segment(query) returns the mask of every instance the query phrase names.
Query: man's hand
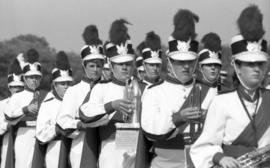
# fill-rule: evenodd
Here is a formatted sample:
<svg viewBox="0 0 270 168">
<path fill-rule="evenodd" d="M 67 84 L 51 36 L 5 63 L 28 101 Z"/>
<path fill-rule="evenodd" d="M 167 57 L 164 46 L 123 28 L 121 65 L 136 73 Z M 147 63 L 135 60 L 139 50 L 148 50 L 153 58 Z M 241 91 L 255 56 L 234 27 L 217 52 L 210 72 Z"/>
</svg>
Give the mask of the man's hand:
<svg viewBox="0 0 270 168">
<path fill-rule="evenodd" d="M 227 156 L 223 157 L 219 162 L 219 165 L 223 167 L 224 168 L 240 168 L 241 166 L 237 160 L 231 157 L 228 157 Z"/>
<path fill-rule="evenodd" d="M 123 99 L 119 99 L 112 102 L 112 104 L 113 109 L 114 109 L 119 112 L 120 112 L 125 115 L 128 115 L 132 113 L 134 108 L 134 105 L 132 101 L 130 100 Z"/>
<path fill-rule="evenodd" d="M 30 115 L 36 115 L 38 112 L 38 105 L 36 104 L 30 104 L 27 106 L 27 110 Z"/>
<path fill-rule="evenodd" d="M 187 108 L 186 108 L 180 111 L 180 116 L 182 120 L 182 121 L 186 121 L 192 119 L 196 119 L 202 116 L 200 115 L 202 114 L 197 107 L 189 107 Z"/>
</svg>

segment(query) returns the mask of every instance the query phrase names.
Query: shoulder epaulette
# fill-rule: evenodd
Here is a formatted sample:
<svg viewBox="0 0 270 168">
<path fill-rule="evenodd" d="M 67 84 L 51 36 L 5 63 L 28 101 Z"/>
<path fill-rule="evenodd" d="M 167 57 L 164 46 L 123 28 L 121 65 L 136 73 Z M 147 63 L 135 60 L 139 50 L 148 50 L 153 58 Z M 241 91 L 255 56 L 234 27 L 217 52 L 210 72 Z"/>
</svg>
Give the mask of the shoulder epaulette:
<svg viewBox="0 0 270 168">
<path fill-rule="evenodd" d="M 111 80 L 101 80 L 97 83 L 101 83 L 102 84 L 111 82 L 113 80 L 109 79 Z"/>
<path fill-rule="evenodd" d="M 44 102 L 48 102 L 54 99 L 54 97 L 51 97 L 51 98 L 44 100 Z"/>
<path fill-rule="evenodd" d="M 162 80 L 158 81 L 158 82 L 153 84 L 148 87 L 148 89 L 150 89 L 163 83 L 164 81 L 165 80 Z"/>
</svg>

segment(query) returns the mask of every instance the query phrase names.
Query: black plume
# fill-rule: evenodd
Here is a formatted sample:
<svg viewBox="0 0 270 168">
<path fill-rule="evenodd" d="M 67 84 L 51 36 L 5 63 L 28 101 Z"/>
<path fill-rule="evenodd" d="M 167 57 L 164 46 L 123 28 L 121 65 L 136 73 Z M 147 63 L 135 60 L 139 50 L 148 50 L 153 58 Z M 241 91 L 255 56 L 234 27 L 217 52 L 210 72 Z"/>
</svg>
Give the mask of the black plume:
<svg viewBox="0 0 270 168">
<path fill-rule="evenodd" d="M 84 30 L 83 34 L 82 35 L 83 38 L 86 45 L 97 45 L 102 44 L 102 42 L 99 38 L 98 30 L 96 26 L 94 25 L 88 25 Z"/>
<path fill-rule="evenodd" d="M 31 64 L 32 64 L 39 61 L 39 53 L 34 49 L 30 49 L 28 50 L 26 56 L 27 54 L 27 61 Z"/>
<path fill-rule="evenodd" d="M 245 39 L 248 41 L 257 41 L 262 38 L 265 32 L 263 28 L 263 16 L 261 12 L 257 6 L 255 5 L 250 5 L 250 6 L 244 9 L 240 15 L 237 21 L 240 31 L 240 32 L 244 38 Z"/>
<path fill-rule="evenodd" d="M 16 59 L 14 59 L 14 60 L 11 65 L 10 65 L 8 70 L 8 74 L 12 74 L 19 75 L 23 73 L 22 69 L 21 69 L 19 61 Z"/>
<path fill-rule="evenodd" d="M 156 32 L 152 31 L 148 33 L 147 32 L 146 40 L 145 38 L 145 43 L 147 47 L 151 48 L 151 50 L 156 51 L 160 49 L 161 49 L 161 41 L 160 37 L 156 34 L 154 33 Z"/>
<path fill-rule="evenodd" d="M 201 42 L 203 43 L 204 47 L 205 48 L 215 52 L 221 51 L 221 40 L 219 36 L 215 33 L 212 32 L 207 34 L 202 38 Z"/>
<path fill-rule="evenodd" d="M 180 9 L 176 14 L 174 17 L 173 22 L 174 20 L 174 31 L 172 34 L 173 37 L 177 40 L 184 41 L 188 41 L 189 39 L 194 40 L 197 34 L 195 32 L 195 23 L 199 21 L 199 17 L 197 15 L 186 9 Z"/>
<path fill-rule="evenodd" d="M 70 64 L 67 56 L 65 52 L 63 51 L 59 51 L 57 55 L 56 62 L 56 66 L 57 68 L 62 70 L 66 70 L 70 69 Z"/>
<path fill-rule="evenodd" d="M 146 45 L 144 41 L 140 43 L 137 47 L 137 52 L 139 52 L 139 54 L 142 54 L 142 50 L 147 47 L 146 46 Z"/>
<path fill-rule="evenodd" d="M 128 39 L 129 41 L 130 37 L 127 31 L 128 31 L 128 29 L 126 25 L 126 24 L 130 24 L 129 22 L 124 19 L 118 19 L 120 20 L 116 20 L 112 23 L 109 33 L 109 35 L 111 42 L 117 45 L 124 44 Z"/>
</svg>

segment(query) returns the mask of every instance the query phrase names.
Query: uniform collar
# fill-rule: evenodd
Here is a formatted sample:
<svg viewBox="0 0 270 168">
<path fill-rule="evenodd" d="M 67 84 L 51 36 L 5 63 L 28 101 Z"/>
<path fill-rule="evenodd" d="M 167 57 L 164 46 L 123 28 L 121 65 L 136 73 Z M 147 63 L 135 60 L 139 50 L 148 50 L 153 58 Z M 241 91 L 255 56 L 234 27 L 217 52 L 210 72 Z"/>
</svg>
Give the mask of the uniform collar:
<svg viewBox="0 0 270 168">
<path fill-rule="evenodd" d="M 239 95 L 241 97 L 246 100 L 250 102 L 254 102 L 259 99 L 259 89 L 256 89 L 255 94 L 253 98 L 251 97 L 250 96 L 246 91 L 246 89 L 242 86 L 240 85 L 239 87 L 238 85 L 237 92 Z"/>
<path fill-rule="evenodd" d="M 60 97 L 56 91 L 54 87 L 53 86 L 52 93 L 55 97 L 57 100 L 62 101 L 64 99 Z"/>
<path fill-rule="evenodd" d="M 91 85 L 92 86 L 99 82 L 101 80 L 101 76 L 100 78 L 96 80 L 90 79 L 88 77 L 84 76 L 82 77 L 82 81 L 83 81 Z"/>
<path fill-rule="evenodd" d="M 167 74 L 165 78 L 166 81 L 170 83 L 183 85 L 186 86 L 191 85 L 193 82 L 193 78 L 189 81 L 185 83 L 180 82 L 178 79 L 174 78 Z"/>
<path fill-rule="evenodd" d="M 25 86 L 25 89 L 24 90 L 28 91 L 33 93 L 39 90 L 41 89 L 39 87 L 34 90 L 29 88 L 26 84 Z"/>
<path fill-rule="evenodd" d="M 147 83 L 149 83 L 153 84 L 159 82 L 161 78 L 159 77 L 153 80 L 150 79 L 146 77 L 145 76 L 144 81 Z"/>
<path fill-rule="evenodd" d="M 113 83 L 120 86 L 125 86 L 126 84 L 126 83 L 117 79 L 113 76 L 112 75 L 111 81 L 112 79 L 112 83 Z"/>
</svg>

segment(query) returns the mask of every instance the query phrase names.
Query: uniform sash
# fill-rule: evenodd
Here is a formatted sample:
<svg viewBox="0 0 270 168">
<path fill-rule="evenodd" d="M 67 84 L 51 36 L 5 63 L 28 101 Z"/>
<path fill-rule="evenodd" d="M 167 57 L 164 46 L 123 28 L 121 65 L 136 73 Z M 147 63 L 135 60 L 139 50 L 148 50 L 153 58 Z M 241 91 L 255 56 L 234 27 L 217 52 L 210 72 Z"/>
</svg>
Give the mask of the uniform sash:
<svg viewBox="0 0 270 168">
<path fill-rule="evenodd" d="M 140 129 L 138 141 L 138 145 L 136 153 L 136 157 L 135 168 L 149 168 L 151 163 L 151 161 L 154 156 L 153 150 L 151 150 L 153 143 L 155 147 L 170 149 L 175 149 L 179 148 L 183 149 L 184 147 L 184 142 L 182 133 L 180 134 L 176 137 L 169 140 L 162 140 L 153 142 L 148 140 L 145 136 L 142 129 Z M 182 106 L 179 111 L 188 107 L 189 107 L 189 103 L 191 100 L 191 96 L 193 92 L 195 87 L 193 87 L 190 93 Z M 203 101 L 207 94 L 209 89 L 209 87 L 203 84 L 201 84 L 202 88 L 201 89 L 201 101 Z M 189 123 L 188 122 L 181 126 L 180 125 L 181 132 L 187 127 Z"/>
<path fill-rule="evenodd" d="M 69 156 L 71 145 L 72 139 L 62 136 L 61 139 L 60 150 L 59 159 L 58 168 L 71 168 L 71 166 L 69 160 Z"/>
<path fill-rule="evenodd" d="M 270 98 L 270 91 L 264 90 L 262 90 L 261 93 L 262 101 L 256 115 L 245 128 L 240 134 L 232 143 L 231 145 L 223 145 L 223 150 L 225 155 L 230 156 L 236 158 L 240 156 L 257 148 L 257 144 L 259 140 L 263 135 L 270 125 L 270 119 L 269 121 L 270 115 L 270 111 L 269 113 L 270 106 L 269 102 Z"/>
</svg>

